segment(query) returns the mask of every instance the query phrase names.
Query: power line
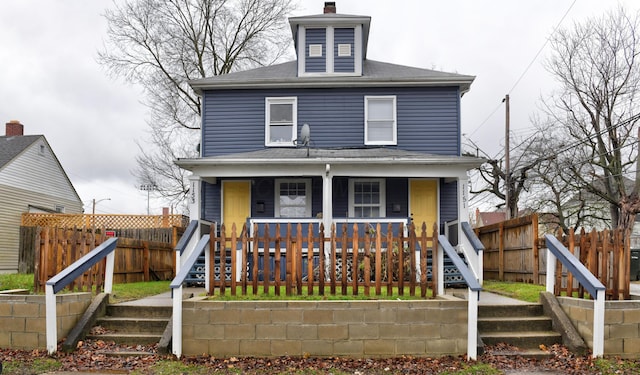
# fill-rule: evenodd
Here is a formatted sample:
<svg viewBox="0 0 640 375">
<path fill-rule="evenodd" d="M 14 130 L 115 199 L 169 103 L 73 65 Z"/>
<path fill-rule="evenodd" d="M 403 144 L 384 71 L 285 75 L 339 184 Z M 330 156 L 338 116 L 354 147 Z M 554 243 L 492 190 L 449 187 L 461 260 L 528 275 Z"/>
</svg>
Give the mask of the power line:
<svg viewBox="0 0 640 375">
<path fill-rule="evenodd" d="M 511 93 L 517 86 L 528 72 L 531 67 L 541 53 L 549 42 L 550 37 L 547 37 L 542 45 L 535 55 L 531 60 L 522 73 L 508 92 L 507 94 L 511 94 Z M 493 116 L 502 105 L 502 101 L 476 128 L 476 129 L 471 132 L 469 136 L 473 136 L 480 128 L 486 124 L 489 119 Z M 578 0 L 574 0 L 555 27 L 554 28 L 551 34 L 552 35 L 556 32 L 577 1 Z"/>
</svg>

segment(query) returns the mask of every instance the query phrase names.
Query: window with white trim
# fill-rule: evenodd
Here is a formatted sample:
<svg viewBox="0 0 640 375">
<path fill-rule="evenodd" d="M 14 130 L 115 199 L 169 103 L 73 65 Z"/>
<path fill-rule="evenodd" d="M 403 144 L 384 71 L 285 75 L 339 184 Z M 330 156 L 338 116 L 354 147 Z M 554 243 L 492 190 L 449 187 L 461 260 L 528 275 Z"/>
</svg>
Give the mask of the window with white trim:
<svg viewBox="0 0 640 375">
<path fill-rule="evenodd" d="M 396 96 L 365 96 L 365 145 L 397 145 L 397 140 L 396 102 Z"/>
<path fill-rule="evenodd" d="M 293 142 L 296 138 L 297 122 L 297 97 L 281 97 L 279 98 L 266 98 L 265 109 L 265 146 L 294 146 Z"/>
<path fill-rule="evenodd" d="M 349 217 L 386 217 L 385 198 L 385 179 L 349 179 Z"/>
<path fill-rule="evenodd" d="M 311 205 L 311 181 L 308 179 L 276 179 L 275 217 L 311 217 L 312 212 Z"/>
</svg>

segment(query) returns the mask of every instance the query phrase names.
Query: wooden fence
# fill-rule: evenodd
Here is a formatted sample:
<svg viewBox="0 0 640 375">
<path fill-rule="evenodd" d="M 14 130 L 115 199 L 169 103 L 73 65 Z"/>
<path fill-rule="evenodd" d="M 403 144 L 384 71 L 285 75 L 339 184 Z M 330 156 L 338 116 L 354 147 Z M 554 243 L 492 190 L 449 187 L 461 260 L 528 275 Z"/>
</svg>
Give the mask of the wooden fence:
<svg viewBox="0 0 640 375">
<path fill-rule="evenodd" d="M 491 280 L 526 282 L 544 285 L 546 281 L 546 245 L 544 239 L 538 237 L 538 221 L 537 214 L 527 216 L 475 229 L 476 233 L 485 247 L 483 262 L 484 266 L 484 279 Z M 618 231 L 586 232 L 583 228 L 578 236 L 572 231 L 567 234 L 559 234 L 558 238 L 568 250 L 572 253 L 606 286 L 608 299 L 629 299 L 630 287 L 630 254 L 629 235 Z M 580 297 L 584 297 L 584 291 L 571 274 L 561 267 L 558 261 L 557 266 L 556 295 L 577 293 Z"/>
<path fill-rule="evenodd" d="M 545 280 L 544 273 L 545 268 L 540 259 L 538 236 L 538 217 L 534 214 L 478 228 L 475 230 L 478 237 L 485 247 L 483 261 L 484 279 L 493 280 L 523 282 L 539 284 L 544 284 Z"/>
<path fill-rule="evenodd" d="M 34 272 L 34 283 L 36 291 L 43 291 L 46 281 L 89 252 L 106 240 L 104 229 L 93 229 L 87 228 L 75 229 L 46 227 L 40 229 L 36 239 L 35 263 Z M 174 244 L 119 238 L 115 253 L 114 276 L 114 283 L 121 283 L 157 280 L 171 280 L 175 273 L 175 267 Z M 100 262 L 68 286 L 68 290 L 87 290 L 100 291 L 104 284 L 104 270 L 105 262 Z"/>
<path fill-rule="evenodd" d="M 428 236 L 426 224 L 421 227 L 421 234 L 417 235 L 412 225 L 405 237 L 402 223 L 395 233 L 389 223 L 385 232 L 379 223 L 374 227 L 366 224 L 364 233 L 360 232 L 357 223 L 350 227 L 345 223 L 338 229 L 333 224 L 330 238 L 323 237 L 324 227 L 314 234 L 312 223 L 303 232 L 303 224 L 287 225 L 285 235 L 281 235 L 280 224 L 276 224 L 275 235 L 270 238 L 268 224 L 264 226 L 263 236 L 248 237 L 246 225 L 238 235 L 235 225 L 231 228 L 231 233 L 227 233 L 225 226 L 221 226 L 219 234 L 212 230 L 210 244 L 211 258 L 218 264 L 227 267 L 212 267 L 215 271 L 210 274 L 209 294 L 213 295 L 216 287 L 221 295 L 227 294 L 236 295 L 238 288 L 244 296 L 249 292 L 250 285 L 252 294 L 272 292 L 279 296 L 283 287 L 286 295 L 325 295 L 328 289 L 329 294 L 354 295 L 392 295 L 395 288 L 400 296 L 406 295 L 415 296 L 417 292 L 424 299 L 429 288 L 436 297 L 437 266 L 432 269 L 431 264 L 437 264 L 437 252 L 431 251 L 438 246 L 437 227 L 433 228 L 432 235 Z M 239 279 L 234 270 L 240 270 Z M 255 224 L 254 233 L 260 232 Z"/>
<path fill-rule="evenodd" d="M 109 230 L 115 233 L 115 237 L 152 242 L 156 242 L 170 244 L 173 248 L 186 228 L 173 226 L 168 228 L 134 228 L 116 229 L 110 228 Z M 34 273 L 36 246 L 37 242 L 36 238 L 40 230 L 40 227 L 28 227 L 20 226 L 20 233 L 19 256 L 19 273 Z"/>
</svg>

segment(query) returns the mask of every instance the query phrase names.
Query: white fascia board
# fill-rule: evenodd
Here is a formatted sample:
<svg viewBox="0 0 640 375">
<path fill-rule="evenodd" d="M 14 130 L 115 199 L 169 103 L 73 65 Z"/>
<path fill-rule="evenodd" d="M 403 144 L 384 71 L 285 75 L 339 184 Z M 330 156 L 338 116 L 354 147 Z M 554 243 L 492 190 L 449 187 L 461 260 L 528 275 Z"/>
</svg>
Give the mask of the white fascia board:
<svg viewBox="0 0 640 375">
<path fill-rule="evenodd" d="M 300 77 L 285 79 L 281 79 L 270 81 L 267 79 L 241 82 L 233 81 L 200 84 L 196 83 L 192 84 L 193 91 L 200 92 L 207 90 L 232 89 L 288 88 L 288 89 L 299 88 L 333 88 L 356 87 L 446 87 L 457 86 L 461 88 L 461 93 L 468 91 L 471 84 L 475 77 L 471 76 L 468 78 L 457 79 L 443 78 L 444 79 L 433 78 L 418 80 L 414 78 L 400 79 L 368 79 L 363 76 L 356 76 L 352 73 L 348 73 L 343 75 L 322 73 L 305 73 Z M 353 77 L 353 80 L 349 80 L 348 77 Z"/>
<path fill-rule="evenodd" d="M 369 177 L 373 176 L 388 177 L 403 177 L 424 178 L 428 177 L 439 178 L 467 178 L 467 171 L 475 167 L 465 164 L 434 164 L 422 162 L 418 163 L 402 163 L 394 162 L 382 163 L 369 161 L 365 163 L 337 163 L 329 161 L 316 162 L 312 164 L 293 163 L 289 160 L 287 164 L 279 164 L 275 163 L 265 164 L 263 160 L 259 163 L 245 163 L 241 162 L 232 164 L 212 163 L 205 163 L 187 166 L 183 164 L 182 167 L 191 170 L 194 174 L 204 177 L 245 177 L 249 176 L 256 177 L 279 176 L 285 175 L 290 176 L 323 176 L 326 172 L 326 165 L 330 165 L 331 175 L 337 175 L 359 177 Z"/>
</svg>

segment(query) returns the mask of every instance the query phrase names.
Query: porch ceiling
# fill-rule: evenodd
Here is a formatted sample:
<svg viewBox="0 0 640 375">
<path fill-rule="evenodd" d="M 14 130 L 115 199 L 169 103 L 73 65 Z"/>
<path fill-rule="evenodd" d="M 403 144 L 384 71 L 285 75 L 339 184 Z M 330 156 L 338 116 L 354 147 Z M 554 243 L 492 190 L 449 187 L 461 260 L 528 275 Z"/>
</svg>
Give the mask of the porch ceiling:
<svg viewBox="0 0 640 375">
<path fill-rule="evenodd" d="M 389 148 L 303 148 L 269 148 L 256 151 L 201 158 L 179 159 L 175 163 L 180 167 L 191 171 L 195 174 L 204 177 L 282 176 L 280 175 L 301 176 L 324 175 L 330 173 L 335 176 L 341 175 L 356 176 L 421 177 L 464 177 L 467 171 L 477 167 L 483 163 L 484 159 L 472 157 L 460 156 L 435 155 Z"/>
</svg>

